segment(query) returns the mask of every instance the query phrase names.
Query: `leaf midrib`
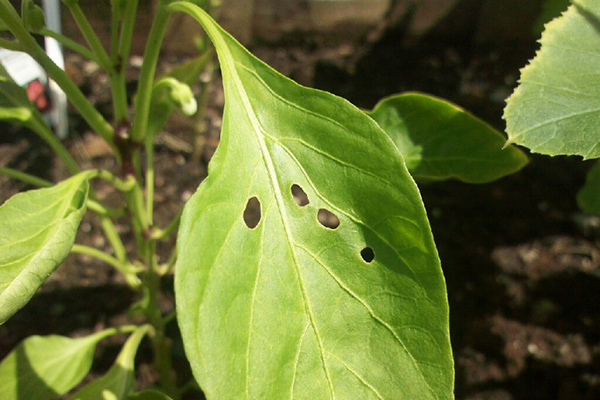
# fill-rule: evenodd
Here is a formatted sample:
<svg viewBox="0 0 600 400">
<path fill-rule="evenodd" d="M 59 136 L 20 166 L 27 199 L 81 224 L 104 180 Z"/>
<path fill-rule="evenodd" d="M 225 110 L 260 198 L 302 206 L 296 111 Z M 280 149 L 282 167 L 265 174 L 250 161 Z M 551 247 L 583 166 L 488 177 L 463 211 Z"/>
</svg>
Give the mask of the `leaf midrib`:
<svg viewBox="0 0 600 400">
<path fill-rule="evenodd" d="M 253 128 L 254 135 L 259 145 L 261 155 L 265 164 L 272 189 L 281 218 L 282 223 L 287 240 L 288 247 L 291 254 L 301 293 L 304 301 L 305 307 L 319 347 L 321 360 L 331 396 L 335 400 L 332 380 L 329 373 L 325 359 L 325 352 L 323 344 L 317 328 L 315 318 L 308 297 L 307 291 L 304 285 L 301 273 L 298 267 L 299 261 L 293 244 L 294 242 L 289 222 L 286 216 L 286 209 L 273 162 L 262 133 L 264 130 L 258 119 L 249 99 L 239 76 L 235 68 L 236 62 L 231 54 L 228 50 L 228 46 L 219 34 L 214 34 L 214 27 L 208 24 L 204 27 L 210 32 L 216 48 L 221 49 L 222 55 L 225 59 L 222 64 L 232 79 L 233 85 L 241 100 L 244 109 L 248 117 Z"/>
</svg>

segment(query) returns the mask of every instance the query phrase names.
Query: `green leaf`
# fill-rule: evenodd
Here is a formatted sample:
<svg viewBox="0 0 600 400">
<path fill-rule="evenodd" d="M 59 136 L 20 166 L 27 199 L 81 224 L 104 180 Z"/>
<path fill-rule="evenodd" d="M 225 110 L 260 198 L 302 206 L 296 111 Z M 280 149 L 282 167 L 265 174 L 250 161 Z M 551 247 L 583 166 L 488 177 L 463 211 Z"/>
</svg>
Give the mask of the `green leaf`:
<svg viewBox="0 0 600 400">
<path fill-rule="evenodd" d="M 85 212 L 89 187 L 88 179 L 89 173 L 81 173 L 52 187 L 29 191 L 15 195 L 0 207 L 0 325 L 6 321 L 29 301 L 36 291 L 62 262 L 70 252 L 82 217 Z"/>
<path fill-rule="evenodd" d="M 114 334 L 115 330 L 106 330 L 93 335 L 75 339 L 56 335 L 48 336 L 31 336 L 19 344 L 0 364 L 0 392 L 4 400 L 40 400 L 53 399 L 66 393 L 78 384 L 87 374 L 91 367 L 96 346 L 98 342 L 109 335 Z"/>
<path fill-rule="evenodd" d="M 68 400 L 115 400 L 126 399 L 128 395 L 134 388 L 135 381 L 134 366 L 135 355 L 141 341 L 149 329 L 149 325 L 144 325 L 136 330 L 129 338 L 123 347 L 115 362 L 108 372 L 103 376 L 87 385 L 70 398 Z"/>
<path fill-rule="evenodd" d="M 176 67 L 166 75 L 190 86 L 194 85 L 198 80 L 201 74 L 205 69 L 213 56 L 213 51 L 209 49 L 205 51 L 199 56 L 192 59 Z"/>
<path fill-rule="evenodd" d="M 10 120 L 22 122 L 28 121 L 32 116 L 33 111 L 32 106 L 27 96 L 25 89 L 19 86 L 9 75 L 5 68 L 0 63 L 0 120 Z"/>
<path fill-rule="evenodd" d="M 571 0 L 545 0 L 544 2 L 543 9 L 534 24 L 532 30 L 536 38 L 540 36 L 544 29 L 545 24 L 557 17 L 561 15 L 567 8 L 571 4 Z"/>
<path fill-rule="evenodd" d="M 596 0 L 578 0 L 562 16 L 548 23 L 540 41 L 542 47 L 530 64 L 521 71 L 520 84 L 508 100 L 504 115 L 507 123 L 507 131 L 510 142 L 520 144 L 529 148 L 534 152 L 551 155 L 579 155 L 587 159 L 600 157 L 600 90 L 599 60 L 600 56 L 600 3 Z"/>
<path fill-rule="evenodd" d="M 600 163 L 596 162 L 594 166 L 588 171 L 585 184 L 579 192 L 577 196 L 577 202 L 582 211 L 589 214 L 600 214 Z"/>
<path fill-rule="evenodd" d="M 165 394 L 156 390 L 146 390 L 141 392 L 130 395 L 127 399 L 130 400 L 172 400 L 172 398 Z"/>
<path fill-rule="evenodd" d="M 187 12 L 202 24 L 216 47 L 221 64 L 226 100 L 221 143 L 209 167 L 209 175 L 185 206 L 178 238 L 178 256 L 175 281 L 177 313 L 185 348 L 196 378 L 209 399 L 448 399 L 453 397 L 453 368 L 448 329 L 448 307 L 443 276 L 420 195 L 395 145 L 372 119 L 343 99 L 324 92 L 302 87 L 261 63 L 198 8 L 186 2 L 176 2 L 169 9 Z M 300 207 L 292 195 L 302 189 L 307 194 L 309 203 Z"/>
<path fill-rule="evenodd" d="M 29 30 L 35 33 L 39 32 L 41 30 L 45 27 L 45 22 L 44 13 L 43 9 L 34 3 L 33 0 L 22 0 L 21 5 L 21 13 L 24 25 Z"/>
<path fill-rule="evenodd" d="M 456 105 L 441 99 L 418 93 L 406 93 L 389 97 L 379 102 L 372 111 L 368 113 L 392 139 L 404 157 L 407 166 L 412 175 L 418 179 L 435 180 L 456 179 L 470 183 L 482 183 L 492 181 L 520 170 L 527 162 L 527 157 L 513 145 L 503 149 L 505 138 L 496 130 Z"/>
</svg>

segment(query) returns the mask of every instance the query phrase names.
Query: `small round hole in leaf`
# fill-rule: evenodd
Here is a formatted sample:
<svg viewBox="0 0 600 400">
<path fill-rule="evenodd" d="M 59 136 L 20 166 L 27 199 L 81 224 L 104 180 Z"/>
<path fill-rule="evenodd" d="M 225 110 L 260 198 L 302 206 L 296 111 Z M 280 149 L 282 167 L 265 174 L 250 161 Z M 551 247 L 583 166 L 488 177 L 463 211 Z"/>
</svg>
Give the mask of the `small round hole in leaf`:
<svg viewBox="0 0 600 400">
<path fill-rule="evenodd" d="M 371 263 L 375 258 L 375 254 L 373 249 L 369 247 L 366 247 L 362 249 L 360 253 L 363 260 L 367 263 Z"/>
<path fill-rule="evenodd" d="M 261 219 L 261 209 L 260 202 L 257 197 L 253 197 L 248 200 L 245 210 L 244 209 L 243 218 L 245 223 L 248 228 L 252 229 L 257 226 Z"/>
<path fill-rule="evenodd" d="M 321 208 L 318 212 L 318 220 L 321 225 L 327 228 L 332 229 L 336 229 L 340 224 L 340 222 L 337 216 L 331 212 L 325 209 Z"/>
<path fill-rule="evenodd" d="M 297 205 L 301 207 L 305 206 L 309 204 L 309 200 L 307 195 L 303 189 L 298 185 L 297 184 L 293 184 L 291 188 L 291 191 L 293 198 Z"/>
</svg>

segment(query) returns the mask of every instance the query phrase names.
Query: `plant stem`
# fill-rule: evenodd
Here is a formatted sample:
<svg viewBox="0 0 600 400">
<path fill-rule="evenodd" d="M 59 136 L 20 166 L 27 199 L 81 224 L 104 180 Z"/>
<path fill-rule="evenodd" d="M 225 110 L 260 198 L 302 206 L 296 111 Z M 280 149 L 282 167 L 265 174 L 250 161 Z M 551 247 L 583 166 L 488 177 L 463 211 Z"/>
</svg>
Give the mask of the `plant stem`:
<svg viewBox="0 0 600 400">
<path fill-rule="evenodd" d="M 153 224 L 154 195 L 155 183 L 154 156 L 154 138 L 152 135 L 148 135 L 145 140 L 146 164 L 146 204 L 147 218 L 152 226 Z"/>
<path fill-rule="evenodd" d="M 90 126 L 93 129 L 101 136 L 116 150 L 113 141 L 114 131 L 112 127 L 96 109 L 91 104 L 71 79 L 67 76 L 65 72 L 53 62 L 23 25 L 18 14 L 8 0 L 0 0 L 0 18 L 6 25 L 25 50 L 42 65 L 50 77 L 61 87 L 68 97 L 70 101 Z"/>
<path fill-rule="evenodd" d="M 72 252 L 87 255 L 95 258 L 107 263 L 119 271 L 125 276 L 129 286 L 135 289 L 139 289 L 140 282 L 136 275 L 136 269 L 131 264 L 125 263 L 95 248 L 83 245 L 74 244 L 72 248 Z"/>
<path fill-rule="evenodd" d="M 106 51 L 102 45 L 98 37 L 95 33 L 88 20 L 78 3 L 79 2 L 65 2 L 71 13 L 75 21 L 89 46 L 92 51 L 95 55 L 100 67 L 110 74 L 114 71 L 113 65 Z"/>
<path fill-rule="evenodd" d="M 107 216 L 100 215 L 101 225 L 106 236 L 114 251 L 116 258 L 122 262 L 127 262 L 127 254 L 123 243 L 111 219 Z"/>
<path fill-rule="evenodd" d="M 96 169 L 90 176 L 90 178 L 100 178 L 112 183 L 114 187 L 120 191 L 124 192 L 128 192 L 134 189 L 137 183 L 133 176 L 127 176 L 125 180 L 120 179 L 108 171 L 103 169 Z"/>
<path fill-rule="evenodd" d="M 0 167 L 0 175 L 4 175 L 24 182 L 30 184 L 34 186 L 43 187 L 49 187 L 53 186 L 53 183 L 48 181 L 29 174 L 27 173 L 16 170 L 9 168 L 4 167 Z"/>
<path fill-rule="evenodd" d="M 14 51 L 23 51 L 23 47 L 17 42 L 12 40 L 8 40 L 3 38 L 0 38 L 0 47 L 3 48 Z"/>
<path fill-rule="evenodd" d="M 32 113 L 32 118 L 25 124 L 46 142 L 65 164 L 71 173 L 75 174 L 79 172 L 80 168 L 70 153 L 55 135 L 53 131 L 48 126 L 39 112 L 36 111 Z"/>
<path fill-rule="evenodd" d="M 48 29 L 44 27 L 40 32 L 41 35 L 47 36 L 55 39 L 63 45 L 68 48 L 78 53 L 84 57 L 94 62 L 98 63 L 98 60 L 94 54 L 94 53 L 84 46 L 63 35 Z"/>
<path fill-rule="evenodd" d="M 176 217 L 172 220 L 166 228 L 162 229 L 154 228 L 151 238 L 154 240 L 160 240 L 165 238 L 171 235 L 178 228 L 182 212 L 181 210 Z"/>
<path fill-rule="evenodd" d="M 171 12 L 167 8 L 165 0 L 159 0 L 156 12 L 148 40 L 144 56 L 144 62 L 140 74 L 136 104 L 135 103 L 136 115 L 133 126 L 132 135 L 134 142 L 139 143 L 143 143 L 147 132 L 150 104 L 153 87 L 154 76 L 162 42 Z"/>
<path fill-rule="evenodd" d="M 113 55 L 113 61 L 116 57 L 115 72 L 114 80 L 112 78 L 114 100 L 115 116 L 117 121 L 129 120 L 125 74 L 129 58 L 133 37 L 133 32 L 135 24 L 135 19 L 137 12 L 138 0 L 129 0 L 126 5 L 118 44 L 115 48 L 117 53 Z"/>
<path fill-rule="evenodd" d="M 87 204 L 89 209 L 102 216 L 117 218 L 125 215 L 124 209 L 114 209 L 108 208 L 101 204 L 97 200 L 89 199 Z"/>
</svg>

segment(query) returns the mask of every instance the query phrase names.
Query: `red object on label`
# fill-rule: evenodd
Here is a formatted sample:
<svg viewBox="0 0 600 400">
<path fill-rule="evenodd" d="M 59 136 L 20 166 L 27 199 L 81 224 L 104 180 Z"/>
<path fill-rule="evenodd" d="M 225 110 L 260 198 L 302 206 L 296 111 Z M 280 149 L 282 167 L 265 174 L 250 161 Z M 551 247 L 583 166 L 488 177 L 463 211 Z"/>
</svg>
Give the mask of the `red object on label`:
<svg viewBox="0 0 600 400">
<path fill-rule="evenodd" d="M 38 110 L 43 111 L 47 110 L 50 106 L 50 102 L 46 96 L 45 89 L 42 83 L 38 80 L 34 80 L 29 83 L 26 90 L 29 100 L 34 103 L 34 104 Z"/>
</svg>

